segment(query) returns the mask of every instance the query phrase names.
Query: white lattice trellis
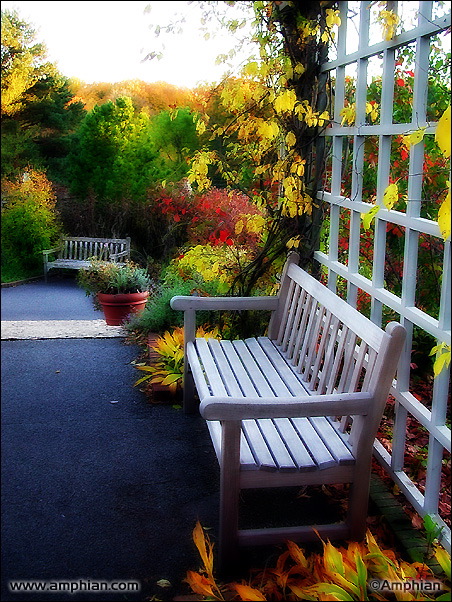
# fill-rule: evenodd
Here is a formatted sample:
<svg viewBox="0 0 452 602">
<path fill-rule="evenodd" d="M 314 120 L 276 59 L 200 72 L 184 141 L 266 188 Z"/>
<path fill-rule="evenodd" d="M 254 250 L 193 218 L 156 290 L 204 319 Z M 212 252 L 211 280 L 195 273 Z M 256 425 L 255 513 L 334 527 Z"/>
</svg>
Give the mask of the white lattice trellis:
<svg viewBox="0 0 452 602">
<path fill-rule="evenodd" d="M 317 197 L 329 206 L 330 224 L 328 250 L 315 252 L 315 259 L 328 270 L 328 286 L 336 291 L 338 276 L 347 281 L 347 301 L 356 306 L 358 289 L 363 291 L 371 297 L 371 319 L 381 326 L 383 306 L 397 312 L 408 333 L 408 340 L 392 392 L 397 402 L 391 454 L 376 440 L 374 448 L 376 457 L 421 516 L 428 514 L 442 527 L 442 543 L 450 551 L 450 530 L 438 514 L 438 503 L 441 480 L 441 467 L 444 450 L 451 450 L 451 433 L 446 424 L 446 411 L 449 387 L 449 373 L 445 370 L 435 379 L 431 409 L 419 402 L 410 390 L 411 343 L 415 326 L 441 342 L 451 345 L 451 274 L 450 239 L 444 243 L 440 309 L 437 318 L 416 307 L 415 299 L 417 283 L 419 238 L 422 234 L 441 239 L 438 223 L 420 216 L 420 202 L 408 202 L 422 199 L 424 152 L 423 142 L 410 147 L 407 208 L 405 212 L 385 209 L 382 202 L 384 191 L 389 183 L 392 138 L 425 127 L 425 135 L 435 133 L 436 123 L 427 122 L 427 81 L 432 37 L 450 28 L 451 12 L 436 18 L 434 14 L 435 2 L 389 2 L 387 6 L 396 12 L 403 9 L 402 4 L 410 4 L 418 20 L 410 29 L 405 22 L 402 32 L 389 41 L 378 41 L 370 45 L 369 39 L 375 37 L 371 16 L 372 2 L 339 2 L 342 23 L 339 28 L 335 58 L 323 66 L 323 72 L 329 72 L 334 80 L 334 124 L 323 133 L 331 141 L 331 178 L 329 190 L 323 190 Z M 378 137 L 378 156 L 376 197 L 380 209 L 375 217 L 372 276 L 367 277 L 360 273 L 360 240 L 362 224 L 361 215 L 373 206 L 363 200 L 364 143 L 367 136 Z M 409 44 L 415 47 L 414 86 L 412 100 L 412 119 L 410 123 L 393 123 L 393 108 L 396 53 Z M 404 471 L 407 419 L 410 414 L 429 431 L 429 443 L 425 490 L 423 494 Z M 399 296 L 386 289 L 384 272 L 388 223 L 402 227 L 405 234 L 402 291 Z M 379 124 L 366 123 L 366 99 L 369 67 L 376 56 L 382 63 L 382 87 Z M 356 75 L 356 120 L 354 126 L 341 126 L 340 112 L 344 105 L 346 76 L 353 68 Z M 341 194 L 345 158 L 343 152 L 344 136 L 353 139 L 353 151 L 351 192 L 349 198 Z M 339 237 L 341 216 L 345 208 L 350 219 L 347 263 L 339 260 Z M 347 31 L 351 9 L 355 8 L 359 14 L 359 32 L 357 49 L 349 50 L 350 36 Z"/>
</svg>

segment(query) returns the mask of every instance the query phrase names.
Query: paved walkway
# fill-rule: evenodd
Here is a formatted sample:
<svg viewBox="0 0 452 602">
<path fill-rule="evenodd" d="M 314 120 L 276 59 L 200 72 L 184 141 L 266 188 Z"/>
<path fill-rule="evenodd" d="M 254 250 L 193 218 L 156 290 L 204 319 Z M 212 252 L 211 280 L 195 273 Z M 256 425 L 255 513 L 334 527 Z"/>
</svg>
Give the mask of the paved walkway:
<svg viewBox="0 0 452 602">
<path fill-rule="evenodd" d="M 73 281 L 55 280 L 46 285 L 42 281 L 2 290 L 2 524 L 2 601 L 19 600 L 142 600 L 154 596 L 161 600 L 172 600 L 175 595 L 189 592 L 183 581 L 187 570 L 199 568 L 199 557 L 190 538 L 197 519 L 217 532 L 218 492 L 218 468 L 204 422 L 199 416 L 187 416 L 171 405 L 151 405 L 140 391 L 132 386 L 138 374 L 131 363 L 140 351 L 127 343 L 117 327 L 100 327 L 100 314 Z M 57 581 L 68 580 L 80 588 L 74 593 L 12 593 L 9 588 L 12 580 L 48 580 L 43 586 L 52 588 Z M 142 588 L 139 593 L 88 593 L 89 582 L 115 582 L 137 580 Z M 161 580 L 167 580 L 172 587 L 160 587 Z"/>
</svg>

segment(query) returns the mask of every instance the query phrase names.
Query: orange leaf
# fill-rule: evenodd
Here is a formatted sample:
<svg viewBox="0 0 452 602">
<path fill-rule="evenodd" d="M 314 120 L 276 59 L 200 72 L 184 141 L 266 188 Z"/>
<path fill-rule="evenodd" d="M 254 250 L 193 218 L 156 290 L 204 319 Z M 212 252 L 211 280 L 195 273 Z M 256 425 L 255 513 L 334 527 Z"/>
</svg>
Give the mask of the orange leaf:
<svg viewBox="0 0 452 602">
<path fill-rule="evenodd" d="M 200 574 L 193 571 L 187 571 L 187 576 L 186 581 L 189 585 L 194 593 L 199 594 L 206 596 L 216 597 L 212 590 L 211 584 L 209 580 L 204 576 Z"/>
<path fill-rule="evenodd" d="M 199 552 L 205 568 L 209 576 L 213 579 L 213 561 L 212 546 L 205 536 L 203 529 L 199 521 L 198 520 L 193 531 L 193 540 Z"/>
<path fill-rule="evenodd" d="M 250 601 L 267 601 L 266 597 L 258 590 L 247 585 L 240 584 L 234 583 L 230 585 L 235 588 L 240 597 L 241 600 Z"/>
<path fill-rule="evenodd" d="M 287 540 L 286 544 L 288 548 L 291 557 L 297 564 L 303 566 L 301 567 L 307 568 L 308 564 L 303 552 L 296 543 Z"/>
</svg>

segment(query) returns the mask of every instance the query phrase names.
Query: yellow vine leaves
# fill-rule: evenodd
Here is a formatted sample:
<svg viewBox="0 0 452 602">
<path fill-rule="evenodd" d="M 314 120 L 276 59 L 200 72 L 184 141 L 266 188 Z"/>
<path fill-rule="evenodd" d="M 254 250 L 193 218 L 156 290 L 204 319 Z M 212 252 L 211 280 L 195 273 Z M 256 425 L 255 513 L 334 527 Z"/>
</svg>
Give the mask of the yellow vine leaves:
<svg viewBox="0 0 452 602">
<path fill-rule="evenodd" d="M 452 353 L 451 352 L 451 347 L 445 343 L 441 343 L 433 347 L 429 355 L 431 356 L 436 355 L 436 358 L 433 366 L 434 376 L 437 377 L 441 373 L 444 368 L 449 367 L 451 360 Z"/>
<path fill-rule="evenodd" d="M 424 138 L 425 131 L 426 127 L 421 127 L 410 134 L 408 135 L 403 136 L 403 141 L 406 146 L 413 146 L 417 144 L 423 140 Z"/>
<path fill-rule="evenodd" d="M 290 113 L 294 110 L 297 99 L 296 94 L 294 90 L 288 89 L 280 93 L 275 99 L 273 105 L 275 109 L 276 113 L 281 114 L 286 113 Z"/>
<path fill-rule="evenodd" d="M 451 191 L 450 182 L 448 182 L 449 189 L 445 199 L 442 203 L 438 213 L 438 223 L 443 239 L 446 240 L 450 237 L 451 233 Z"/>
<path fill-rule="evenodd" d="M 203 151 L 197 153 L 192 163 L 190 171 L 188 175 L 188 181 L 192 183 L 196 182 L 200 191 L 207 190 L 211 185 L 211 181 L 208 177 L 208 166 L 214 162 L 214 153 Z"/>
<path fill-rule="evenodd" d="M 397 202 L 399 197 L 399 193 L 397 183 L 392 183 L 385 189 L 383 197 L 383 202 L 385 206 L 388 210 L 391 210 Z"/>
<path fill-rule="evenodd" d="M 435 134 L 435 139 L 441 151 L 446 158 L 450 158 L 451 152 L 451 109 L 450 104 L 439 120 L 438 123 Z"/>
<path fill-rule="evenodd" d="M 451 112 L 450 104 L 439 119 L 435 133 L 435 139 L 439 147 L 445 158 L 450 158 L 451 152 L 451 134 L 450 130 Z M 448 192 L 438 212 L 438 223 L 443 239 L 446 240 L 451 236 L 451 185 L 448 181 Z"/>
<path fill-rule="evenodd" d="M 389 41 L 393 39 L 397 26 L 400 22 L 400 18 L 391 10 L 383 9 L 378 13 L 377 19 L 382 26 L 383 30 L 383 36 L 385 41 Z M 380 4 L 386 5 L 386 2 L 384 2 Z"/>
<path fill-rule="evenodd" d="M 399 200 L 399 193 L 397 183 L 391 183 L 385 188 L 383 195 L 383 203 L 385 207 L 390 211 Z M 367 212 L 361 214 L 364 229 L 368 230 L 375 216 L 380 210 L 380 205 L 376 205 Z"/>
<path fill-rule="evenodd" d="M 342 118 L 341 123 L 341 127 L 345 124 L 349 126 L 355 125 L 356 117 L 356 106 L 354 102 L 350 104 L 345 106 L 341 109 L 340 114 Z M 373 123 L 378 119 L 379 112 L 378 111 L 379 107 L 378 103 L 374 102 L 366 102 L 365 111 L 368 116 Z"/>
<path fill-rule="evenodd" d="M 362 213 L 361 216 L 363 222 L 363 226 L 365 230 L 369 230 L 370 227 L 373 220 L 375 216 L 378 212 L 380 208 L 378 205 L 376 205 L 370 209 L 367 213 Z"/>
</svg>

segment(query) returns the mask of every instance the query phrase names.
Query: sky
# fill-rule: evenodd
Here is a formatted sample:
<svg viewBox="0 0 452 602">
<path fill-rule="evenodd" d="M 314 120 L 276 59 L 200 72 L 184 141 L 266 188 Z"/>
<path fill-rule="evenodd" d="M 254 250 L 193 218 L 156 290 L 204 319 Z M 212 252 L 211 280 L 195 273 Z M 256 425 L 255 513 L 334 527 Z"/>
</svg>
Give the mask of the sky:
<svg viewBox="0 0 452 602">
<path fill-rule="evenodd" d="M 31 25 L 37 34 L 36 41 L 44 43 L 48 51 L 48 60 L 56 63 L 60 73 L 68 77 L 75 77 L 86 83 L 99 82 L 115 82 L 134 79 L 140 79 L 147 82 L 163 81 L 181 87 L 191 88 L 202 82 L 219 82 L 226 67 L 214 65 L 218 54 L 225 53 L 231 49 L 231 39 L 224 34 L 220 38 L 206 40 L 198 30 L 200 23 L 200 14 L 196 7 L 184 1 L 164 1 L 150 2 L 146 0 L 136 1 L 26 1 L 14 0 L 1 2 L 2 10 L 16 9 L 20 17 Z M 166 38 L 163 60 L 154 59 L 143 62 L 143 58 L 154 51 L 161 50 L 162 36 L 157 39 L 148 26 L 155 24 L 166 25 L 176 13 L 183 13 L 187 20 L 183 34 L 175 34 Z M 151 10 L 145 13 L 147 5 Z"/>
</svg>

